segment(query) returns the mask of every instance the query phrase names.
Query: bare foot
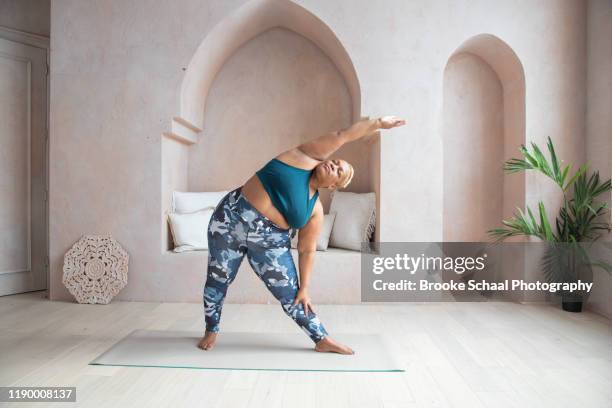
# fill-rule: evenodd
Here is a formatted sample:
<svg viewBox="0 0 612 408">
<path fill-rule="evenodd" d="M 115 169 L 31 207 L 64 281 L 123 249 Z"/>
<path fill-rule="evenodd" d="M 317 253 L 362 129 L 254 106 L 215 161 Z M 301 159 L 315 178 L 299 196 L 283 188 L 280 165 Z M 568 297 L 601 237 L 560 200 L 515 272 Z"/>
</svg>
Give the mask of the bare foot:
<svg viewBox="0 0 612 408">
<path fill-rule="evenodd" d="M 328 335 L 321 340 L 316 343 L 315 347 L 315 351 L 322 352 L 333 352 L 342 354 L 352 355 L 356 353 L 349 347 L 345 345 L 339 343 L 332 339 Z"/>
<path fill-rule="evenodd" d="M 198 345 L 198 347 L 204 350 L 210 350 L 214 347 L 218 333 L 216 332 L 210 332 L 206 331 L 204 336 L 200 341 Z"/>
</svg>

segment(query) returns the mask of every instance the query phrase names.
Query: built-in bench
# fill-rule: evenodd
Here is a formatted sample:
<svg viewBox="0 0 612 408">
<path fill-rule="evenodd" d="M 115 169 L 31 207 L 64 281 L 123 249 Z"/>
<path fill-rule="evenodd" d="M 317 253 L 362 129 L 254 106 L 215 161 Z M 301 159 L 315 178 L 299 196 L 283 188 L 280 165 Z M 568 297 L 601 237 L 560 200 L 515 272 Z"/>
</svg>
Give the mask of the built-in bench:
<svg viewBox="0 0 612 408">
<path fill-rule="evenodd" d="M 327 251 L 317 251 L 311 276 L 309 292 L 314 304 L 355 304 L 360 303 L 360 269 L 361 253 L 357 251 L 334 248 L 329 247 Z M 166 298 L 162 301 L 193 302 L 202 302 L 202 292 L 206 277 L 208 254 L 207 250 L 176 253 L 169 250 L 162 254 L 162 272 L 160 281 L 154 283 L 162 287 Z M 237 278 L 231 285 L 226 299 L 228 303 L 273 303 L 277 302 L 251 268 L 246 256 L 239 269 Z M 293 259 L 298 270 L 298 254 L 296 249 L 292 249 Z"/>
</svg>

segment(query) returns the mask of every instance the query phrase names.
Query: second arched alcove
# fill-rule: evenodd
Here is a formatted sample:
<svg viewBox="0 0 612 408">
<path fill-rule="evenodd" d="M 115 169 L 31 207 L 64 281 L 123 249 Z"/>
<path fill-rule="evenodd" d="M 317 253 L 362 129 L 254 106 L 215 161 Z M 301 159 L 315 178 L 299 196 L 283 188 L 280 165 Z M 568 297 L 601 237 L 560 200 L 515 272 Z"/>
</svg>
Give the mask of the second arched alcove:
<svg viewBox="0 0 612 408">
<path fill-rule="evenodd" d="M 525 79 L 522 64 L 511 48 L 499 38 L 489 34 L 482 34 L 465 41 L 450 57 L 444 70 L 443 85 L 443 242 L 449 242 L 444 248 L 445 256 L 483 256 L 487 250 L 482 253 L 478 246 L 453 246 L 450 242 L 490 242 L 492 238 L 486 231 L 503 225 L 501 220 L 511 218 L 518 208 L 525 209 L 525 173 L 509 174 L 503 171 L 504 162 L 514 157 L 520 157 L 519 147 L 525 143 Z M 445 282 L 456 279 L 467 280 L 472 279 L 493 282 L 525 277 L 525 258 L 521 248 L 511 244 L 503 247 L 502 252 L 496 252 L 494 264 L 489 264 L 481 271 L 459 276 L 451 271 L 442 275 Z M 453 292 L 453 296 L 459 300 L 482 300 L 477 291 Z M 518 299 L 520 293 L 510 292 L 502 295 Z M 523 237 L 514 237 L 508 241 L 523 241 Z"/>
<path fill-rule="evenodd" d="M 511 158 L 520 156 L 519 148 L 525 141 L 525 82 L 523 68 L 517 56 L 505 42 L 490 34 L 482 34 L 467 40 L 451 55 L 444 70 L 443 99 L 444 210 L 443 215 L 443 241 L 488 242 L 487 230 L 501 225 L 502 219 L 511 217 L 516 207 L 525 208 L 525 174 L 504 174 L 503 162 Z"/>
<path fill-rule="evenodd" d="M 331 29 L 310 12 L 288 0 L 251 0 L 223 20 L 208 33 L 191 60 L 182 83 L 180 113 L 172 119 L 172 128 L 162 139 L 162 253 L 170 249 L 170 236 L 166 218 L 170 210 L 172 191 L 218 191 L 232 189 L 242 184 L 259 168 L 277 154 L 300 143 L 325 133 L 343 128 L 360 119 L 360 89 L 355 70 L 346 51 Z M 333 156 L 344 158 L 353 164 L 357 173 L 347 191 L 379 193 L 378 168 L 380 163 L 378 143 L 371 139 L 344 146 Z M 326 211 L 329 205 L 329 194 L 321 189 L 321 197 Z"/>
</svg>

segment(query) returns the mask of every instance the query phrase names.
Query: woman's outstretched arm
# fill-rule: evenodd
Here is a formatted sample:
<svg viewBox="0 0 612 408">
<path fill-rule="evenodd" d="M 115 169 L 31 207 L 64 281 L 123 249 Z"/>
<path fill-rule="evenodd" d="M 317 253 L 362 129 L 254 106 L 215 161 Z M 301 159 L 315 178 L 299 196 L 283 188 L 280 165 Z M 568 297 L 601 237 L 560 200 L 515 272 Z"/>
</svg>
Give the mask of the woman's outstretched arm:
<svg viewBox="0 0 612 408">
<path fill-rule="evenodd" d="M 298 149 L 310 157 L 320 160 L 325 160 L 344 144 L 357 140 L 374 132 L 379 129 L 388 129 L 406 124 L 404 120 L 393 116 L 386 116 L 379 118 L 362 120 L 355 123 L 348 128 L 328 133 L 306 143 L 299 145 Z"/>
</svg>

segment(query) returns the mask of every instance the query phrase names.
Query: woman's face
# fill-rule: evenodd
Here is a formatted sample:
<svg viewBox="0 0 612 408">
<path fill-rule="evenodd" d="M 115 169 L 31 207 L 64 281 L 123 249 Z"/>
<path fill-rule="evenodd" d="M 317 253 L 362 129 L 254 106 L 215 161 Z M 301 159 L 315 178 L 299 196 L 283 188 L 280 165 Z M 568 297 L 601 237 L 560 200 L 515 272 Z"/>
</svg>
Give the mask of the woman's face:
<svg viewBox="0 0 612 408">
<path fill-rule="evenodd" d="M 322 187 L 335 188 L 338 182 L 344 179 L 348 170 L 349 172 L 349 166 L 346 161 L 339 159 L 328 159 L 318 164 L 315 168 L 316 175 Z"/>
</svg>

